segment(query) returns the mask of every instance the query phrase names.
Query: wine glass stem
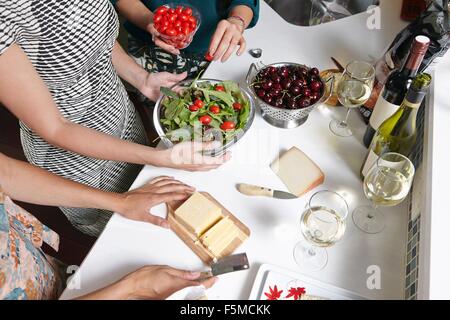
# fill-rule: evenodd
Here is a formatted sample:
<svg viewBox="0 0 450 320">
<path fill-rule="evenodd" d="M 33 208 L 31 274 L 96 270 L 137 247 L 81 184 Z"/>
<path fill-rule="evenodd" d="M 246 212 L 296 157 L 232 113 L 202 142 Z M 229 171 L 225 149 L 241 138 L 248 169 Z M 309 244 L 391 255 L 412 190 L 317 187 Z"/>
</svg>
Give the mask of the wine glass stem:
<svg viewBox="0 0 450 320">
<path fill-rule="evenodd" d="M 373 202 L 371 202 L 371 206 L 374 212 L 377 210 L 378 206 L 379 205 L 377 205 Z M 370 219 L 374 218 L 374 214 L 373 214 L 369 212 L 367 216 Z"/>
<path fill-rule="evenodd" d="M 316 251 L 315 251 L 314 247 L 311 246 L 308 250 L 308 255 L 311 255 L 309 256 L 314 257 L 316 255 Z"/>
<path fill-rule="evenodd" d="M 351 110 L 350 108 L 347 108 L 347 111 L 345 119 L 342 121 L 341 121 L 340 125 L 343 127 L 347 127 L 348 125 L 348 121 Z"/>
</svg>

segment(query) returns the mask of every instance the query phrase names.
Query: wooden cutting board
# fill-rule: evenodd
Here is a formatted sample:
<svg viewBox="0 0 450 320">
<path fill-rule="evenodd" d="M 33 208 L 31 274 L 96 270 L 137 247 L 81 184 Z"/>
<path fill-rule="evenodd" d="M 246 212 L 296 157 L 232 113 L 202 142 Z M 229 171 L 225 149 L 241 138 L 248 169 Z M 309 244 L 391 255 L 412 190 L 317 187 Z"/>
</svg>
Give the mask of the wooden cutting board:
<svg viewBox="0 0 450 320">
<path fill-rule="evenodd" d="M 171 228 L 177 235 L 201 260 L 207 264 L 209 264 L 216 259 L 230 255 L 250 236 L 250 229 L 246 226 L 207 192 L 201 192 L 201 194 L 221 208 L 224 217 L 228 216 L 233 221 L 240 231 L 238 235 L 222 253 L 220 257 L 215 255 L 208 250 L 196 236 L 196 235 L 187 230 L 181 223 L 176 220 L 174 213 L 177 208 L 184 202 L 182 201 L 169 203 L 167 204 L 168 212 L 168 220 Z"/>
</svg>

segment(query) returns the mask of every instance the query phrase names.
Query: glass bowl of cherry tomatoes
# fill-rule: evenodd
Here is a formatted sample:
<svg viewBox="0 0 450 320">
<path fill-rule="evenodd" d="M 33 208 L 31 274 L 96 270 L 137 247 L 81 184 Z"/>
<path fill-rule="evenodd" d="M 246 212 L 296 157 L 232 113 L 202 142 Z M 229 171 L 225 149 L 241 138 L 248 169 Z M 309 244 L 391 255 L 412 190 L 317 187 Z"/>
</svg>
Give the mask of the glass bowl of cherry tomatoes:
<svg viewBox="0 0 450 320">
<path fill-rule="evenodd" d="M 201 23 L 201 16 L 198 10 L 194 7 L 189 5 L 177 3 L 170 3 L 159 7 L 155 11 L 153 19 L 155 28 L 160 34 L 160 38 L 165 42 L 173 46 L 178 49 L 183 49 L 189 46 Z"/>
</svg>

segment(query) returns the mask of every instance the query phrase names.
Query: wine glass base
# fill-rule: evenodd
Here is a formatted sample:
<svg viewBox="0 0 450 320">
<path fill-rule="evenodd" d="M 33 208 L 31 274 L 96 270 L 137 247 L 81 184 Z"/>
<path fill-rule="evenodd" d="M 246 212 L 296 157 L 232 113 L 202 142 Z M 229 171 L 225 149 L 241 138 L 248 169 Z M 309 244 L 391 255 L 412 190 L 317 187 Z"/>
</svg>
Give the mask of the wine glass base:
<svg viewBox="0 0 450 320">
<path fill-rule="evenodd" d="M 338 136 L 343 137 L 349 137 L 353 136 L 353 133 L 349 126 L 341 121 L 333 120 L 332 120 L 329 125 L 329 128 L 332 133 Z"/>
<path fill-rule="evenodd" d="M 362 231 L 369 234 L 376 234 L 382 232 L 385 227 L 385 220 L 383 214 L 379 211 L 370 206 L 363 206 L 356 208 L 353 212 L 352 218 L 355 225 Z"/>
<path fill-rule="evenodd" d="M 301 270 L 308 271 L 319 271 L 323 269 L 326 265 L 328 261 L 328 255 L 326 249 L 324 248 L 313 246 L 305 241 L 301 241 L 296 244 L 293 254 L 294 259 Z"/>
</svg>

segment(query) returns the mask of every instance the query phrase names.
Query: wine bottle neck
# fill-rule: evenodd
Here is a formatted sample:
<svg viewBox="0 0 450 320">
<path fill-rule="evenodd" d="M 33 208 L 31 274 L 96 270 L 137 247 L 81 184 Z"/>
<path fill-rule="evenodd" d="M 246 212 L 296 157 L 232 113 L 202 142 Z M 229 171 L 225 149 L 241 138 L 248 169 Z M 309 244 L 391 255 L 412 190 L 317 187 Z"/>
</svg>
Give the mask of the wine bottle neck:
<svg viewBox="0 0 450 320">
<path fill-rule="evenodd" d="M 416 76 L 421 65 L 425 55 L 425 51 L 416 51 L 413 49 L 410 53 L 403 67 L 401 72 L 406 76 L 410 78 L 412 78 Z"/>
</svg>

